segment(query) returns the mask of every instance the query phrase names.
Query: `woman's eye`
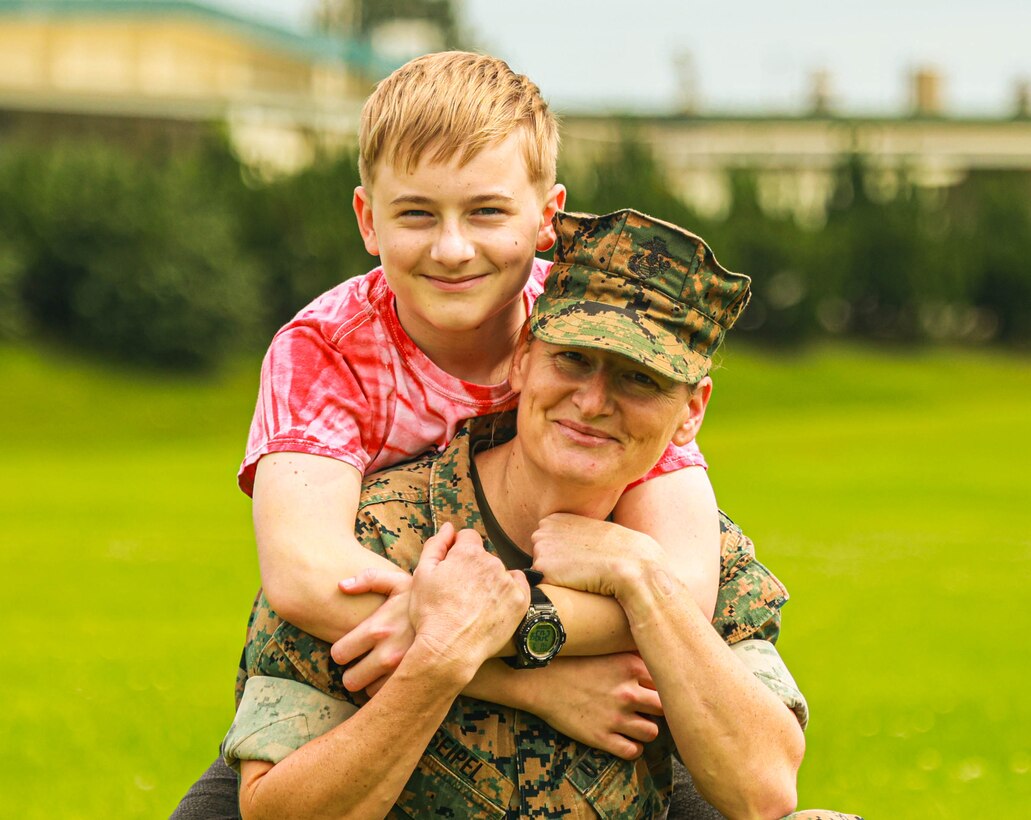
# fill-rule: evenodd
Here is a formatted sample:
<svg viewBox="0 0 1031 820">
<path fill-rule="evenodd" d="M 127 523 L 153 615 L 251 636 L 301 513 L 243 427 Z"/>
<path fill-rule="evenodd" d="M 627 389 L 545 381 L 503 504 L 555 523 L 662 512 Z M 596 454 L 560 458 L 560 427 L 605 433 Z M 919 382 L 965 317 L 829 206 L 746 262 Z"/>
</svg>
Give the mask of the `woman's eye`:
<svg viewBox="0 0 1031 820">
<path fill-rule="evenodd" d="M 627 377 L 635 387 L 652 391 L 657 391 L 661 390 L 661 385 L 647 373 L 639 371 L 633 371 L 627 374 Z"/>
<path fill-rule="evenodd" d="M 581 352 L 569 350 L 571 351 L 562 351 L 557 354 L 557 358 L 565 364 L 583 366 L 587 364 L 587 359 Z"/>
</svg>

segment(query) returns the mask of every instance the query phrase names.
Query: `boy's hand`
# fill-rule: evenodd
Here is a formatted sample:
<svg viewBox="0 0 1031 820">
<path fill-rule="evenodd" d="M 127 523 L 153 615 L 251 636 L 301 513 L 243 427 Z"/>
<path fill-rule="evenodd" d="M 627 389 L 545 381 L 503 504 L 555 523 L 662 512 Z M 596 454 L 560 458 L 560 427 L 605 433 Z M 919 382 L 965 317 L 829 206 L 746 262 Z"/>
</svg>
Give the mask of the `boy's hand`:
<svg viewBox="0 0 1031 820">
<path fill-rule="evenodd" d="M 540 696 L 532 711 L 559 731 L 581 742 L 624 759 L 635 759 L 643 753 L 643 744 L 654 740 L 658 734 L 658 725 L 644 715 L 663 716 L 661 702 L 644 662 L 636 652 L 598 656 L 558 658 L 545 668 L 516 673 L 533 676 L 534 689 Z"/>
<path fill-rule="evenodd" d="M 412 576 L 402 571 L 397 572 L 368 569 L 356 577 L 343 580 L 339 585 L 342 592 L 350 594 L 378 593 L 388 597 L 375 612 L 333 645 L 331 655 L 338 664 L 345 665 L 360 658 L 343 676 L 344 686 L 350 691 L 366 690 L 371 697 L 377 692 L 396 669 L 413 642 L 415 633 L 409 615 L 409 604 Z"/>
<path fill-rule="evenodd" d="M 539 527 L 532 535 L 533 567 L 543 573 L 547 583 L 607 596 L 618 598 L 623 588 L 636 578 L 648 563 L 663 564 L 664 556 L 661 546 L 649 536 L 613 523 L 565 513 L 555 513 L 541 520 Z"/>
</svg>

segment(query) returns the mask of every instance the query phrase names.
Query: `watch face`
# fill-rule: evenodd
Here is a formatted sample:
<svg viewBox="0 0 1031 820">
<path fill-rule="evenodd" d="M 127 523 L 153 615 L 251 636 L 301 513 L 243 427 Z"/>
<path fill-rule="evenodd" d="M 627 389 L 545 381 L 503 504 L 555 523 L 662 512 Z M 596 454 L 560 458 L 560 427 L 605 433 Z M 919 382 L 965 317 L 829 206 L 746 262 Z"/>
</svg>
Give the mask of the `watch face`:
<svg viewBox="0 0 1031 820">
<path fill-rule="evenodd" d="M 526 645 L 528 653 L 533 657 L 546 658 L 551 655 L 559 639 L 558 627 L 554 623 L 547 621 L 542 621 L 533 625 L 526 635 Z"/>
</svg>

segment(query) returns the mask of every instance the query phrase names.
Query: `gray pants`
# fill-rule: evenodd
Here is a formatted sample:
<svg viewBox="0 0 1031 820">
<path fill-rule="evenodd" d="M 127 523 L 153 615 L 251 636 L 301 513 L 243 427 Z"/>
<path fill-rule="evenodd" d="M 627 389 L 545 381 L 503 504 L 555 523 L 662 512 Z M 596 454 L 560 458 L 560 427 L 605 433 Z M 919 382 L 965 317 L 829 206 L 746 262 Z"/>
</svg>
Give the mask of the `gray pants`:
<svg viewBox="0 0 1031 820">
<path fill-rule="evenodd" d="M 171 815 L 171 820 L 240 820 L 238 800 L 239 779 L 235 771 L 228 767 L 220 755 L 189 790 Z"/>
</svg>

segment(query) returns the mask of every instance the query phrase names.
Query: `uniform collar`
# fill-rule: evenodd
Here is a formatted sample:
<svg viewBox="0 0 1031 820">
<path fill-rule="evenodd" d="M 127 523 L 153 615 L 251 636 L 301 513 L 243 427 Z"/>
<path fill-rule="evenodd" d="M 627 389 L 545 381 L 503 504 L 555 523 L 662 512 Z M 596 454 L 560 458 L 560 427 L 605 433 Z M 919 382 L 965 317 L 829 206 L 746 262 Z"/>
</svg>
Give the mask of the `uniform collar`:
<svg viewBox="0 0 1031 820">
<path fill-rule="evenodd" d="M 450 522 L 458 530 L 465 528 L 474 529 L 487 541 L 487 535 L 477 501 L 472 477 L 471 460 L 476 445 L 487 442 L 484 446 L 492 446 L 509 440 L 515 435 L 515 411 L 474 418 L 466 422 L 446 449 L 432 464 L 429 484 L 430 500 L 434 531 L 438 532 L 445 523 Z"/>
</svg>

